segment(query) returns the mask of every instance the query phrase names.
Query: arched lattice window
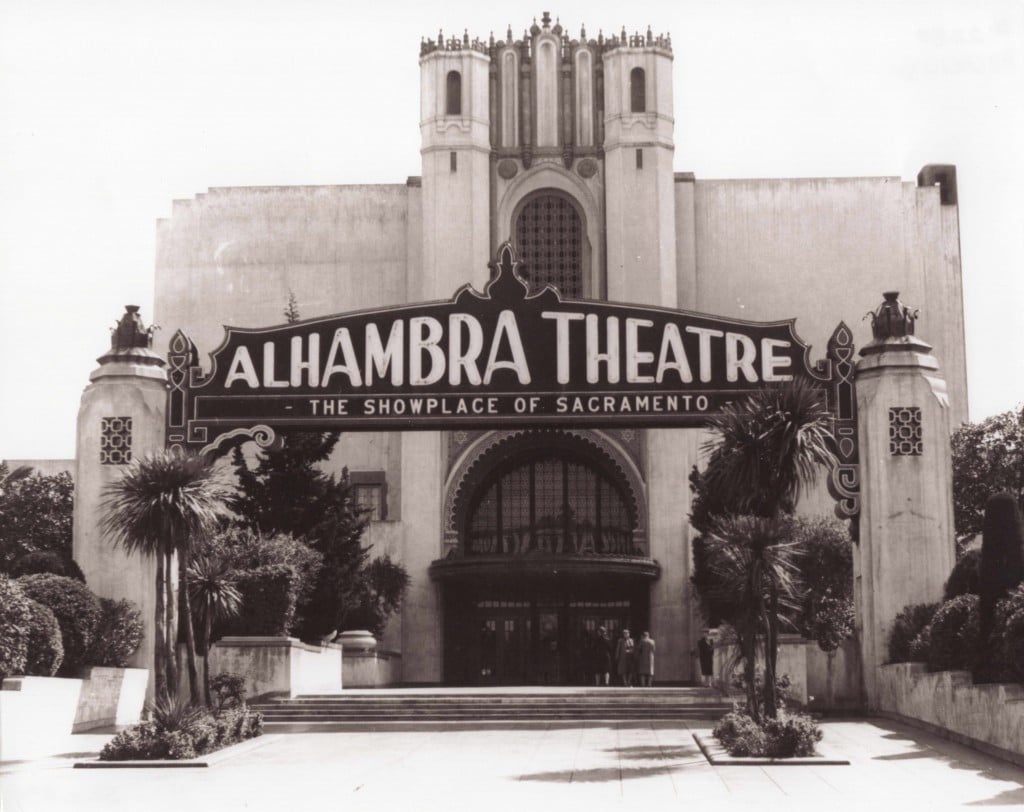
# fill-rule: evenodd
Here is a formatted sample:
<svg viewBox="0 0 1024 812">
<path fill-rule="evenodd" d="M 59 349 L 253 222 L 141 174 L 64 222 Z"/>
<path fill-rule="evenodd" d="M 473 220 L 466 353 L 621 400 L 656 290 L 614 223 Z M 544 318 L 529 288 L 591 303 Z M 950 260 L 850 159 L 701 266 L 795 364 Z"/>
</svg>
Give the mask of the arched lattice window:
<svg viewBox="0 0 1024 812">
<path fill-rule="evenodd" d="M 446 87 L 446 115 L 462 115 L 462 101 L 461 74 L 457 71 L 451 71 L 447 74 Z"/>
<path fill-rule="evenodd" d="M 540 289 L 546 284 L 552 284 L 565 298 L 580 298 L 584 295 L 583 278 L 583 245 L 584 233 L 582 219 L 574 206 L 566 196 L 554 193 L 541 193 L 529 199 L 522 208 L 515 223 L 515 239 L 520 258 L 526 265 L 523 274 L 529 283 L 532 292 Z"/>
<path fill-rule="evenodd" d="M 567 453 L 538 453 L 509 462 L 483 483 L 472 501 L 464 534 L 465 555 L 521 555 L 534 554 L 569 555 L 637 555 L 642 553 L 634 547 L 633 532 L 636 520 L 620 487 L 610 476 L 589 461 L 577 458 Z"/>
<path fill-rule="evenodd" d="M 633 69 L 630 74 L 630 110 L 634 113 L 641 113 L 646 112 L 646 92 L 645 71 L 639 67 Z"/>
</svg>

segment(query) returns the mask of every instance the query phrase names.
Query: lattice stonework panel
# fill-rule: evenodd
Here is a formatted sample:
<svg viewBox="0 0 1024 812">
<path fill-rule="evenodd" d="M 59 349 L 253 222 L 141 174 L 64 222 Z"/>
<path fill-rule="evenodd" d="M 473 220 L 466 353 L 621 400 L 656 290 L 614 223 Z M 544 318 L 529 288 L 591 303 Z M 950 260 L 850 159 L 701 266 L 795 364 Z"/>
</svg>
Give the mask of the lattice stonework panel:
<svg viewBox="0 0 1024 812">
<path fill-rule="evenodd" d="M 119 465 L 131 463 L 132 458 L 131 448 L 132 422 L 132 417 L 109 417 L 101 419 L 101 432 L 100 463 L 108 465 Z"/>
<path fill-rule="evenodd" d="M 524 206 L 516 224 L 516 241 L 521 261 L 526 265 L 524 276 L 530 283 L 531 293 L 539 290 L 546 284 L 552 284 L 564 298 L 579 298 L 583 297 L 582 270 L 582 225 L 580 217 L 571 203 L 559 195 L 543 195 L 533 199 Z"/>
<path fill-rule="evenodd" d="M 889 409 L 889 444 L 891 456 L 920 456 L 923 452 L 921 409 L 917 407 L 894 407 Z"/>
</svg>

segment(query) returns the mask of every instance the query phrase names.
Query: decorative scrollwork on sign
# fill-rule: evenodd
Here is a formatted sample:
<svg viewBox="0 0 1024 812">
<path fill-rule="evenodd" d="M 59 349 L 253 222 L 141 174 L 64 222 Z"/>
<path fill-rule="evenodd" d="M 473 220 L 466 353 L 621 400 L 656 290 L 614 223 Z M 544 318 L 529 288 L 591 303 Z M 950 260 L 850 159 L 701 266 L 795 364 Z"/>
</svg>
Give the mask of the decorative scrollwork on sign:
<svg viewBox="0 0 1024 812">
<path fill-rule="evenodd" d="M 220 455 L 230 448 L 241 443 L 252 440 L 261 449 L 273 448 L 278 444 L 279 440 L 273 428 L 266 425 L 258 425 L 246 428 L 239 428 L 217 435 L 214 440 L 205 446 L 198 452 L 202 455 Z"/>
<path fill-rule="evenodd" d="M 181 451 L 188 442 L 187 431 L 190 405 L 189 392 L 189 381 L 192 368 L 198 366 L 198 353 L 193 343 L 184 332 L 178 329 L 169 343 L 168 360 L 167 444 L 173 450 Z"/>
<path fill-rule="evenodd" d="M 857 415 L 855 385 L 855 350 L 852 331 L 841 321 L 828 341 L 826 357 L 815 365 L 816 377 L 826 385 L 827 405 L 833 416 L 833 452 L 836 458 L 836 464 L 830 472 L 827 484 L 830 495 L 836 500 L 835 512 L 838 518 L 853 520 L 855 529 L 860 510 L 860 488 L 857 431 Z"/>
</svg>

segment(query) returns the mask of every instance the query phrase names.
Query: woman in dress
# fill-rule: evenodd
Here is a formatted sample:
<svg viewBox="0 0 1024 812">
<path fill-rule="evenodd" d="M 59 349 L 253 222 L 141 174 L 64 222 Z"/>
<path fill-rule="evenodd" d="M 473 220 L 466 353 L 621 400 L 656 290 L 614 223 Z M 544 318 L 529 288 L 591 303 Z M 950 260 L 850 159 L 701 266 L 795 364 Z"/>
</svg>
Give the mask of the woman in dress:
<svg viewBox="0 0 1024 812">
<path fill-rule="evenodd" d="M 636 665 L 636 672 L 639 678 L 640 687 L 652 687 L 654 667 L 655 642 L 651 637 L 648 631 L 644 631 L 640 640 L 637 644 L 635 653 Z"/>
</svg>

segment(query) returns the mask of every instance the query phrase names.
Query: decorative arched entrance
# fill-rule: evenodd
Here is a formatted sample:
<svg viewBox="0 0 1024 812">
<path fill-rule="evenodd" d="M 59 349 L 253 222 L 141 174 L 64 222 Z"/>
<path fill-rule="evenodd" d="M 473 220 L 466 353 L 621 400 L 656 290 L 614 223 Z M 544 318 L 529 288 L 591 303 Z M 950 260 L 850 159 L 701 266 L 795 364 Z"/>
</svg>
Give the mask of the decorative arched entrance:
<svg viewBox="0 0 1024 812">
<path fill-rule="evenodd" d="M 659 575 L 659 565 L 649 557 L 641 515 L 643 494 L 606 450 L 576 434 L 538 430 L 505 437 L 482 453 L 458 484 L 453 514 L 459 544 L 446 559 L 434 562 L 430 575 L 441 584 L 444 613 L 444 681 L 457 684 L 579 684 L 586 678 L 589 643 L 600 625 L 616 636 L 622 628 L 644 628 L 649 622 L 649 583 Z"/>
</svg>

